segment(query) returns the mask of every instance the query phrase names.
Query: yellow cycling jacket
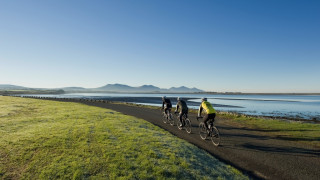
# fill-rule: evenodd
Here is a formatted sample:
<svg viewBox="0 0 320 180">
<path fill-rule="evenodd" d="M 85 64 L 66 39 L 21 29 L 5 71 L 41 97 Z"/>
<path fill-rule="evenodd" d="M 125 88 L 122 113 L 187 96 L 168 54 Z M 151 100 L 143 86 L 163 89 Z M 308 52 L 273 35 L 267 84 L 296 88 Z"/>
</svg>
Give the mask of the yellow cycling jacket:
<svg viewBox="0 0 320 180">
<path fill-rule="evenodd" d="M 212 107 L 211 103 L 207 102 L 208 101 L 203 101 L 200 106 L 199 108 L 198 115 L 200 118 L 202 110 L 204 109 L 207 114 L 211 114 L 216 113 L 216 110 Z"/>
</svg>

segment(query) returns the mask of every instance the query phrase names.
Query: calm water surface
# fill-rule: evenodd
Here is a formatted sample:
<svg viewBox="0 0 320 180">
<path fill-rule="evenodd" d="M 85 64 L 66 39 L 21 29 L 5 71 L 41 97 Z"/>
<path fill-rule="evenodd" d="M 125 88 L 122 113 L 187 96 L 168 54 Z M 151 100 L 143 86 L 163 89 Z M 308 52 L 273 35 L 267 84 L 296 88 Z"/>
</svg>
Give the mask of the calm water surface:
<svg viewBox="0 0 320 180">
<path fill-rule="evenodd" d="M 100 99 L 113 97 L 158 97 L 161 103 L 161 97 L 165 95 L 165 96 L 174 98 L 178 97 L 187 98 L 192 98 L 188 101 L 193 102 L 200 102 L 201 97 L 207 97 L 209 102 L 213 103 L 215 109 L 222 111 L 235 112 L 250 115 L 254 115 L 273 116 L 282 117 L 301 118 L 310 120 L 314 118 L 317 120 L 320 120 L 320 95 L 229 95 L 197 94 L 130 94 L 96 93 L 71 93 L 73 94 L 50 95 L 36 95 L 39 96 L 46 97 L 69 98 L 89 98 Z M 142 103 L 152 105 L 159 106 L 162 104 L 158 103 L 151 102 L 149 103 Z M 199 108 L 196 106 L 191 106 L 191 108 Z M 132 103 L 138 103 L 137 101 Z"/>
</svg>

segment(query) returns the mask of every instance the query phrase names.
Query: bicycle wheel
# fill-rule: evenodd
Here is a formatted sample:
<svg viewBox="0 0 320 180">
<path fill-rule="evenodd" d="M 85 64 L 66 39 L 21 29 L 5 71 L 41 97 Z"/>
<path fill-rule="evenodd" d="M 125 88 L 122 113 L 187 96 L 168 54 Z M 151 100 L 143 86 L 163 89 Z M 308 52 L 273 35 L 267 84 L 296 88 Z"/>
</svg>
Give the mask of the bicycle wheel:
<svg viewBox="0 0 320 180">
<path fill-rule="evenodd" d="M 166 115 L 163 111 L 162 117 L 163 115 L 163 122 L 166 124 L 168 120 Z"/>
<path fill-rule="evenodd" d="M 202 121 L 199 125 L 199 132 L 201 139 L 205 140 L 206 139 L 208 135 L 206 129 L 206 128 L 203 122 Z"/>
<path fill-rule="evenodd" d="M 169 117 L 168 120 L 171 126 L 172 125 L 173 127 L 174 123 L 174 120 L 172 114 L 173 113 L 169 113 Z"/>
<path fill-rule="evenodd" d="M 220 144 L 220 134 L 218 130 L 214 125 L 211 129 L 212 133 L 211 131 L 211 140 L 214 145 L 217 146 Z"/>
<path fill-rule="evenodd" d="M 191 123 L 189 119 L 187 119 L 189 118 L 185 119 L 185 130 L 188 131 L 186 132 L 190 134 L 191 132 Z"/>
</svg>

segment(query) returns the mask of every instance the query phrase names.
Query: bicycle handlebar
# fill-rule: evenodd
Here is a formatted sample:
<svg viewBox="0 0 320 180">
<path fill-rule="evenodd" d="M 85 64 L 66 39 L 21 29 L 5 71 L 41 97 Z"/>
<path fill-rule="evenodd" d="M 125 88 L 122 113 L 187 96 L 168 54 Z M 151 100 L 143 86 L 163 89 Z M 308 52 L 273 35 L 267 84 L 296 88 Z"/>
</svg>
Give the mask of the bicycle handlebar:
<svg viewBox="0 0 320 180">
<path fill-rule="evenodd" d="M 199 120 L 200 119 L 204 117 L 197 117 L 198 118 L 196 118 L 198 122 Z"/>
</svg>

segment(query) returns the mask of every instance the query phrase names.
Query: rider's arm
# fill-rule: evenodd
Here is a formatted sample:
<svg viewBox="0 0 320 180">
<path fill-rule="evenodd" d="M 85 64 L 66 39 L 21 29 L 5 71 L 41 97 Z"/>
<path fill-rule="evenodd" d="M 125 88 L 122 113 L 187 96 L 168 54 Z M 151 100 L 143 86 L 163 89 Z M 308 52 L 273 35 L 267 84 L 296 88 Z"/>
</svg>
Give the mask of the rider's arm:
<svg viewBox="0 0 320 180">
<path fill-rule="evenodd" d="M 201 117 L 201 113 L 203 109 L 202 106 L 202 104 L 201 104 L 198 111 L 198 117 Z"/>
<path fill-rule="evenodd" d="M 175 112 L 178 112 L 179 108 L 179 101 L 176 106 L 176 108 Z"/>
</svg>

